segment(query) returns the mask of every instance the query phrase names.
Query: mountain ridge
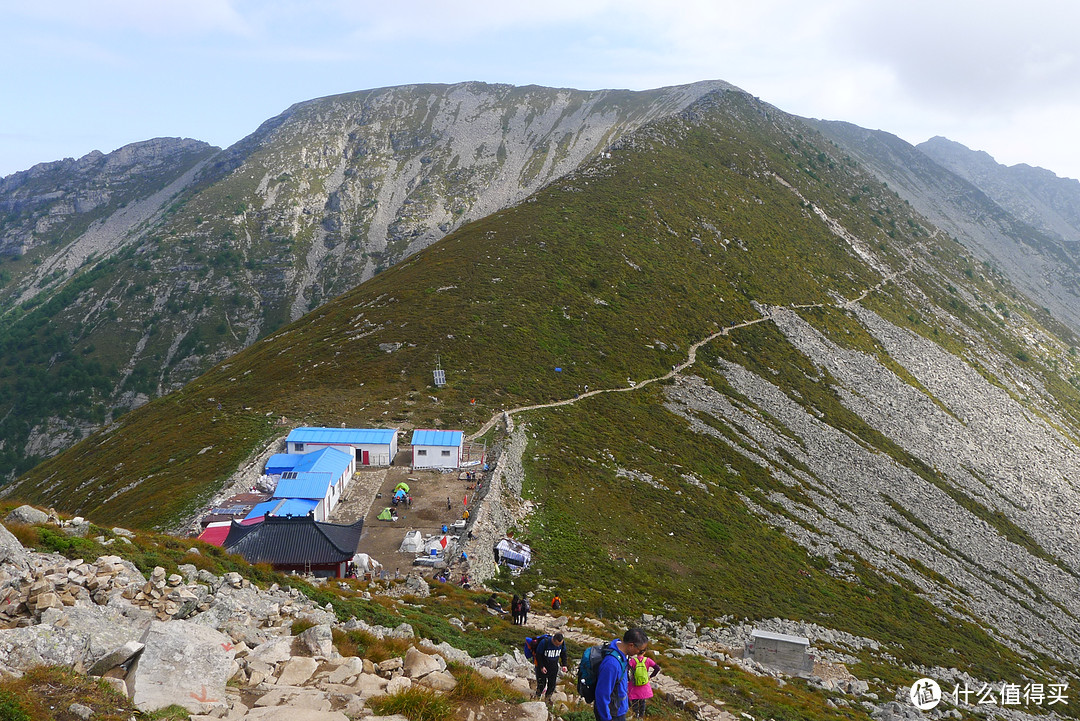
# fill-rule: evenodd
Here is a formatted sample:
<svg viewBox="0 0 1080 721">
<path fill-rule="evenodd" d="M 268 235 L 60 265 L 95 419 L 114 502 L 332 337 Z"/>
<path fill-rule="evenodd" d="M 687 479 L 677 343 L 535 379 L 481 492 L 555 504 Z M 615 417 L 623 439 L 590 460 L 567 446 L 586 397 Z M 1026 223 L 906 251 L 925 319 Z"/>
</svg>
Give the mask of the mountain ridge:
<svg viewBox="0 0 1080 721">
<path fill-rule="evenodd" d="M 62 270 L 36 273 L 52 280 L 47 293 L 35 295 L 16 275 L 7 288 L 8 317 L 14 317 L 8 353 L 39 370 L 25 337 L 41 338 L 47 323 L 65 351 L 49 367 L 48 380 L 59 395 L 80 398 L 65 412 L 39 413 L 46 404 L 0 392 L 0 407 L 19 407 L 20 421 L 0 430 L 6 469 L 20 469 L 123 412 L 186 381 L 284 323 L 420 249 L 460 224 L 522 199 L 537 188 L 572 169 L 623 133 L 649 119 L 673 112 L 709 89 L 731 87 L 719 80 L 650 91 L 577 91 L 470 84 L 408 86 L 352 93 L 296 103 L 233 146 L 210 157 L 156 221 L 146 216 L 112 255 L 92 260 L 84 253 L 69 262 L 45 261 L 68 270 L 78 259 L 89 266 L 62 286 Z M 94 380 L 77 389 L 66 386 L 62 377 L 82 371 L 87 363 Z"/>
</svg>

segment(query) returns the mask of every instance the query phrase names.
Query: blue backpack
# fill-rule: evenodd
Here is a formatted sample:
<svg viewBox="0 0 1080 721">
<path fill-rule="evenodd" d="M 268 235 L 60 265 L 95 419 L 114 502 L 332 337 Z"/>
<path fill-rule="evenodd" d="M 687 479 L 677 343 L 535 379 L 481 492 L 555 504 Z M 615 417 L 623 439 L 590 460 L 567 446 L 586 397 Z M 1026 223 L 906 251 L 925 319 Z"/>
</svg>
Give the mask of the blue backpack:
<svg viewBox="0 0 1080 721">
<path fill-rule="evenodd" d="M 577 681 L 577 692 L 590 704 L 594 703 L 596 686 L 601 660 L 612 653 L 608 645 L 598 645 L 587 648 L 584 652 L 578 668 Z"/>
<path fill-rule="evenodd" d="M 535 661 L 535 652 L 541 640 L 550 638 L 550 634 L 544 634 L 538 637 L 526 637 L 524 643 L 524 654 L 526 659 Z"/>
</svg>

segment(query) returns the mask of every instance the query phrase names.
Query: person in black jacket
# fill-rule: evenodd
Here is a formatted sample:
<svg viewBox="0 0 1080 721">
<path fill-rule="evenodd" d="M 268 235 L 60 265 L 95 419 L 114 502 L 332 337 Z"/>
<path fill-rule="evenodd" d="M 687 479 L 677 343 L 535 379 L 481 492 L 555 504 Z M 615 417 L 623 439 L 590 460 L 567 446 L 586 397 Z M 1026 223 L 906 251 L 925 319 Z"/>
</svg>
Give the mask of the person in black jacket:
<svg viewBox="0 0 1080 721">
<path fill-rule="evenodd" d="M 516 593 L 512 599 L 510 609 L 513 625 L 520 625 L 520 615 L 521 599 Z"/>
<path fill-rule="evenodd" d="M 553 636 L 542 638 L 537 645 L 534 657 L 537 685 L 535 699 L 543 698 L 546 702 L 551 702 L 560 670 L 565 673 L 567 669 L 567 653 L 562 633 L 557 633 Z"/>
</svg>

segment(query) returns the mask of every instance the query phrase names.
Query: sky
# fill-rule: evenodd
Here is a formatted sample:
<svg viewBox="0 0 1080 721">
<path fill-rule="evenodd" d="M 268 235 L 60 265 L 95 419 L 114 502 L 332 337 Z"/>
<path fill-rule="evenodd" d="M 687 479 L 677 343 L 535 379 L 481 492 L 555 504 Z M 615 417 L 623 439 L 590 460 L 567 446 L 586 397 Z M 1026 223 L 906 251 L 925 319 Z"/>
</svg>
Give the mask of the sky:
<svg viewBox="0 0 1080 721">
<path fill-rule="evenodd" d="M 1080 4 L 1071 0 L 753 0 L 545 0 L 541 2 L 490 0 L 375 2 L 361 0 L 0 0 L 0 178 L 33 165 L 161 136 L 190 137 L 226 148 L 293 103 L 333 94 L 409 83 L 480 81 L 590 89 L 613 88 L 645 89 L 712 79 L 726 80 L 791 114 L 849 122 L 892 133 L 915 145 L 939 134 L 992 155 L 999 163 L 1040 165 L 1064 177 L 1080 178 L 1080 143 L 1076 138 L 1080 106 L 1080 57 L 1074 31 L 1080 26 Z"/>
</svg>

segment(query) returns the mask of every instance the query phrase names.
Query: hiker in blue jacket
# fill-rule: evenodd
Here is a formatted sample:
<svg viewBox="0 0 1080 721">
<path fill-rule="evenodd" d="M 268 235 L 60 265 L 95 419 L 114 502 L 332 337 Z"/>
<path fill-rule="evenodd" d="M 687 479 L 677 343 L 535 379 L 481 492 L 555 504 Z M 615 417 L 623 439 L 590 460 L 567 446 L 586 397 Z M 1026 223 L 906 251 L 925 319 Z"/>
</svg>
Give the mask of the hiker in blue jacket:
<svg viewBox="0 0 1080 721">
<path fill-rule="evenodd" d="M 597 721 L 625 721 L 629 709 L 628 694 L 628 656 L 642 654 L 647 648 L 649 642 L 646 634 L 641 628 L 632 628 L 625 633 L 621 641 L 617 639 L 611 641 L 607 648 L 611 651 L 604 654 L 599 666 L 595 691 L 594 716 Z"/>
</svg>

